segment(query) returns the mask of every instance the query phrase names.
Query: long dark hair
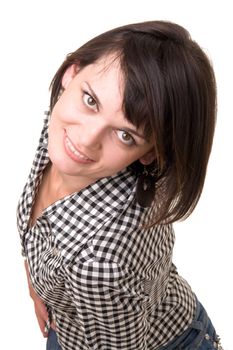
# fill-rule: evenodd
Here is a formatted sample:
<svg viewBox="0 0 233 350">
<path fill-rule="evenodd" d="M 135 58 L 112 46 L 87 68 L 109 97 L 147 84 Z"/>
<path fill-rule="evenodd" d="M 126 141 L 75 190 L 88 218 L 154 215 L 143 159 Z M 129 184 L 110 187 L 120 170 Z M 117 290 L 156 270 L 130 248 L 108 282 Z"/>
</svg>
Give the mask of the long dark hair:
<svg viewBox="0 0 233 350">
<path fill-rule="evenodd" d="M 197 43 L 191 39 L 190 35 L 186 29 L 174 23 L 162 21 L 150 21 L 123 26 L 106 32 L 91 40 L 74 52 L 69 54 L 53 78 L 51 85 L 51 97 L 50 106 L 52 110 L 58 98 L 61 87 L 61 82 L 63 75 L 68 67 L 73 64 L 78 64 L 79 70 L 96 61 L 105 55 L 114 53 L 119 60 L 125 79 L 125 86 L 123 102 L 123 109 L 127 120 L 138 127 L 144 127 L 145 137 L 153 137 L 155 141 L 155 156 L 158 167 L 163 175 L 160 179 L 156 193 L 153 223 L 170 223 L 187 217 L 194 209 L 200 197 L 203 188 L 209 156 L 211 151 L 215 125 L 216 113 L 216 87 L 215 78 L 212 66 L 207 56 Z"/>
</svg>

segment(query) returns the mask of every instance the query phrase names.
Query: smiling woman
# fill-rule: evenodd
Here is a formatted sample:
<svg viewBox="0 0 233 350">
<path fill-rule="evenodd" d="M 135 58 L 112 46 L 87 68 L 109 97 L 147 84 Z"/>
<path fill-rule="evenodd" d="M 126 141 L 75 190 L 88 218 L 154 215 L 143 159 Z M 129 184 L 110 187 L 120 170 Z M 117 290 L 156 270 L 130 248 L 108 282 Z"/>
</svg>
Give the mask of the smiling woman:
<svg viewBox="0 0 233 350">
<path fill-rule="evenodd" d="M 214 73 L 208 58 L 185 29 L 174 23 L 153 21 L 129 25 L 111 30 L 93 39 L 68 56 L 55 75 L 51 85 L 51 99 L 50 110 L 46 118 L 33 166 L 18 207 L 18 226 L 21 237 L 30 292 L 35 304 L 36 315 L 43 335 L 48 338 L 47 349 L 79 350 L 98 349 L 150 349 L 171 350 L 176 348 L 189 349 L 221 349 L 219 339 L 205 310 L 186 281 L 178 273 L 172 261 L 174 238 L 172 223 L 189 215 L 195 207 L 201 194 L 212 144 L 215 124 L 216 94 Z"/>
<path fill-rule="evenodd" d="M 154 159 L 154 146 L 152 138 L 149 143 L 141 134 L 140 137 L 136 127 L 125 118 L 122 108 L 124 81 L 120 69 L 119 60 L 115 60 L 111 57 L 104 58 L 80 70 L 75 65 L 71 65 L 66 71 L 62 79 L 62 86 L 64 91 L 55 105 L 52 111 L 49 129 L 49 138 L 48 149 L 50 158 L 59 180 L 64 180 L 64 187 L 71 184 L 68 194 L 81 189 L 101 178 L 113 175 L 117 173 L 139 159 L 144 164 L 150 164 Z M 69 178 L 77 177 L 74 184 Z"/>
</svg>

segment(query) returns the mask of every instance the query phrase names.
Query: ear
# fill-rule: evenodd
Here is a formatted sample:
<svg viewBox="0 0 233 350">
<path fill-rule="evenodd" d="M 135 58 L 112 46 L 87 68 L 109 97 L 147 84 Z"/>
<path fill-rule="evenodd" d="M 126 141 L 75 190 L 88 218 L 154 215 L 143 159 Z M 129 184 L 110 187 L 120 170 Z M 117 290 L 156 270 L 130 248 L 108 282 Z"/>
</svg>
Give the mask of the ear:
<svg viewBox="0 0 233 350">
<path fill-rule="evenodd" d="M 69 84 L 73 79 L 76 75 L 78 71 L 78 69 L 77 65 L 73 64 L 72 65 L 68 67 L 64 74 L 62 78 L 62 86 L 65 90 L 67 88 Z"/>
<path fill-rule="evenodd" d="M 143 165 L 148 165 L 152 163 L 155 159 L 155 153 L 154 148 L 152 149 L 142 156 L 139 160 Z"/>
</svg>

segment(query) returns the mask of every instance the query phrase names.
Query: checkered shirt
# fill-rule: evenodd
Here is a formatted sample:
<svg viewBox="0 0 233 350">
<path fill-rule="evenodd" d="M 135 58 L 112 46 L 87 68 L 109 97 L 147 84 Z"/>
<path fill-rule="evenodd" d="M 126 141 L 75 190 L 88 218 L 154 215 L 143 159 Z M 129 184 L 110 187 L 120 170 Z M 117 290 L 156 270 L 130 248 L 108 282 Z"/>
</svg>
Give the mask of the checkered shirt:
<svg viewBox="0 0 233 350">
<path fill-rule="evenodd" d="M 37 190 L 45 167 L 49 161 L 47 149 L 47 137 L 48 119 L 46 117 L 39 144 L 29 177 L 19 202 L 17 214 L 17 221 L 23 249 L 23 255 L 27 258 L 32 285 L 47 306 L 50 313 L 55 320 L 59 342 L 63 350 L 156 350 L 184 331 L 192 321 L 195 310 L 195 297 L 186 281 L 179 276 L 172 260 L 172 253 L 174 241 L 174 233 L 171 225 L 162 225 L 147 229 L 142 227 L 142 221 L 150 215 L 150 210 L 141 208 L 135 201 L 135 188 L 136 178 L 129 170 L 124 170 L 112 177 L 101 179 L 82 190 L 59 200 L 45 209 L 33 227 L 29 227 L 30 214 Z"/>
</svg>

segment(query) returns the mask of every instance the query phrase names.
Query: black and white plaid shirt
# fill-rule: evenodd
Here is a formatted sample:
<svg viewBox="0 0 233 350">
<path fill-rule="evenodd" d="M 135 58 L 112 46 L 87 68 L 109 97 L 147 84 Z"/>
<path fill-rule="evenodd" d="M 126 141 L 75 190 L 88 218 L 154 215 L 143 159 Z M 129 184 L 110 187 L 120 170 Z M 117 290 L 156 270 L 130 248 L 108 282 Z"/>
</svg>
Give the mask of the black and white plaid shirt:
<svg viewBox="0 0 233 350">
<path fill-rule="evenodd" d="M 135 203 L 135 185 L 136 179 L 133 174 L 125 170 L 110 178 L 104 178 L 82 190 L 57 201 L 46 209 L 33 227 L 29 227 L 30 213 L 43 171 L 49 160 L 47 149 L 47 136 L 48 118 L 46 118 L 40 141 L 29 177 L 18 206 L 18 227 L 21 237 L 23 252 L 28 261 L 31 281 L 35 290 L 44 301 L 55 320 L 59 341 L 63 350 L 155 350 L 185 330 L 192 321 L 195 310 L 195 297 L 186 281 L 179 276 L 172 262 L 172 254 L 174 239 L 173 226 L 159 226 L 147 229 L 141 227 L 142 220 L 149 212 Z"/>
</svg>

